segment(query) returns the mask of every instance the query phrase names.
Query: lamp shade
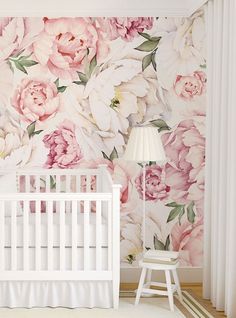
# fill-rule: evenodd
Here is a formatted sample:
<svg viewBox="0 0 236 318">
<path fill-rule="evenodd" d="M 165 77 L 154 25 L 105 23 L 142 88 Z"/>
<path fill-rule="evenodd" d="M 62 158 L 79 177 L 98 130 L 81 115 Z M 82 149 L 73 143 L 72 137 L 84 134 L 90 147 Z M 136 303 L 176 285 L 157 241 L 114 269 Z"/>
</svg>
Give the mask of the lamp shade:
<svg viewBox="0 0 236 318">
<path fill-rule="evenodd" d="M 159 134 L 157 128 L 148 126 L 140 126 L 138 127 L 133 127 L 131 131 L 130 136 L 126 148 L 125 153 L 123 158 L 126 160 L 141 162 L 157 161 L 161 162 L 166 160 L 165 154 L 162 142 Z"/>
</svg>

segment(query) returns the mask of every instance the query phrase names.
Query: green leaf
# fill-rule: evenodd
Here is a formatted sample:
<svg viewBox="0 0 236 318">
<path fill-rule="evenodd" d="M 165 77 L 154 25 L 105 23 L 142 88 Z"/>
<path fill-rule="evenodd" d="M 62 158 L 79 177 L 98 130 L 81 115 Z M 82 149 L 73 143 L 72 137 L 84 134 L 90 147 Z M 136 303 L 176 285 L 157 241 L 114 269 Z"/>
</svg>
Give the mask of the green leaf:
<svg viewBox="0 0 236 318">
<path fill-rule="evenodd" d="M 7 63 L 9 66 L 9 67 L 14 74 L 14 69 L 11 62 L 10 61 L 9 59 L 7 62 Z"/>
<path fill-rule="evenodd" d="M 65 91 L 67 87 L 68 86 L 59 86 L 61 87 L 57 87 L 58 92 L 62 92 L 61 93 Z"/>
<path fill-rule="evenodd" d="M 142 60 L 142 71 L 143 71 L 151 64 L 152 60 L 152 53 L 149 54 L 145 56 L 144 57 Z"/>
<path fill-rule="evenodd" d="M 32 136 L 40 134 L 40 133 L 44 131 L 42 130 L 36 130 L 38 131 L 34 131 L 32 134 Z"/>
<path fill-rule="evenodd" d="M 168 235 L 166 239 L 165 246 L 165 250 L 169 250 L 170 242 L 170 235 Z"/>
<path fill-rule="evenodd" d="M 165 246 L 158 238 L 156 234 L 155 234 L 153 238 L 154 244 L 154 249 L 157 250 L 165 250 Z"/>
<path fill-rule="evenodd" d="M 168 223 L 173 220 L 179 215 L 182 210 L 182 206 L 177 206 L 179 207 L 176 207 L 170 211 L 167 221 L 167 223 Z"/>
<path fill-rule="evenodd" d="M 97 63 L 96 54 L 91 61 L 90 63 L 89 70 L 89 77 L 90 77 L 93 71 L 97 65 Z"/>
<path fill-rule="evenodd" d="M 74 84 L 80 85 L 84 85 L 87 84 L 81 81 L 73 81 Z"/>
<path fill-rule="evenodd" d="M 35 131 L 35 126 L 36 122 L 35 121 L 33 122 L 29 125 L 27 126 L 27 130 L 29 138 L 31 138 L 33 135 Z"/>
<path fill-rule="evenodd" d="M 163 119 L 157 119 L 155 120 L 151 120 L 150 122 L 153 126 L 158 127 L 158 132 L 165 131 L 165 130 L 169 130 L 171 129 Z"/>
<path fill-rule="evenodd" d="M 153 67 L 156 72 L 157 68 L 156 70 L 156 64 L 155 57 L 156 51 L 152 52 L 151 60 Z"/>
<path fill-rule="evenodd" d="M 14 61 L 14 63 L 17 69 L 25 73 L 26 74 L 28 74 L 24 66 L 18 61 Z"/>
<path fill-rule="evenodd" d="M 59 78 L 57 78 L 54 82 L 54 83 L 58 88 L 59 86 Z"/>
<path fill-rule="evenodd" d="M 186 207 L 182 206 L 178 217 L 179 225 L 181 225 L 181 219 L 185 212 L 185 208 Z"/>
<path fill-rule="evenodd" d="M 148 40 L 150 40 L 151 36 L 149 34 L 141 32 L 139 32 L 139 36 L 140 35 Z"/>
<path fill-rule="evenodd" d="M 158 42 L 156 43 L 158 44 L 161 38 L 162 37 L 150 37 L 150 40 L 154 42 Z"/>
<path fill-rule="evenodd" d="M 85 74 L 81 72 L 77 72 L 79 76 L 80 81 L 84 83 L 87 83 L 88 79 L 86 75 Z"/>
<path fill-rule="evenodd" d="M 206 64 L 202 64 L 201 66 L 200 64 L 200 67 L 206 69 L 207 65 L 206 67 Z"/>
<path fill-rule="evenodd" d="M 172 202 L 167 204 L 164 206 L 171 207 L 177 207 L 180 205 L 175 202 Z"/>
<path fill-rule="evenodd" d="M 51 175 L 50 178 L 50 189 L 55 189 L 56 187 L 56 183 L 53 177 Z"/>
<path fill-rule="evenodd" d="M 142 44 L 135 48 L 137 50 L 146 52 L 150 52 L 154 50 L 157 46 L 158 42 L 154 41 L 146 40 L 148 41 L 144 41 Z"/>
<path fill-rule="evenodd" d="M 193 209 L 194 205 L 194 202 L 193 201 L 188 205 L 187 210 L 187 217 L 189 222 L 193 224 L 194 223 L 196 214 L 195 213 Z"/>
<path fill-rule="evenodd" d="M 33 60 L 29 60 L 21 59 L 23 60 L 19 60 L 19 63 L 24 66 L 26 67 L 30 67 L 38 64 L 39 63 Z"/>
<path fill-rule="evenodd" d="M 111 161 L 109 157 L 102 151 L 103 158 L 108 160 Z"/>
<path fill-rule="evenodd" d="M 118 154 L 116 149 L 115 146 L 111 154 L 110 155 L 110 159 L 111 161 L 117 158 L 118 158 Z"/>
</svg>

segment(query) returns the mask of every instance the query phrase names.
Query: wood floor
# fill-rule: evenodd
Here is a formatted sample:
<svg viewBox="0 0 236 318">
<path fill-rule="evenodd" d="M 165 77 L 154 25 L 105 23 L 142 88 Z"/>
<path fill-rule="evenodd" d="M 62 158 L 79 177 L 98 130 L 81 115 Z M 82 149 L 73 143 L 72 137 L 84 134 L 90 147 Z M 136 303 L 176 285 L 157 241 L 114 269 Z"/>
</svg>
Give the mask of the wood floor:
<svg viewBox="0 0 236 318">
<path fill-rule="evenodd" d="M 198 283 L 192 284 L 187 284 L 187 283 L 181 285 L 182 289 L 191 290 L 193 291 L 195 295 L 202 299 L 202 284 Z M 122 283 L 121 286 L 121 290 L 133 290 L 137 289 L 137 284 L 135 283 Z M 212 305 L 210 301 L 206 300 L 202 300 L 202 303 L 203 301 L 205 307 L 211 309 L 212 307 Z M 223 312 L 218 312 L 217 317 L 219 317 L 226 318 L 226 317 Z"/>
</svg>

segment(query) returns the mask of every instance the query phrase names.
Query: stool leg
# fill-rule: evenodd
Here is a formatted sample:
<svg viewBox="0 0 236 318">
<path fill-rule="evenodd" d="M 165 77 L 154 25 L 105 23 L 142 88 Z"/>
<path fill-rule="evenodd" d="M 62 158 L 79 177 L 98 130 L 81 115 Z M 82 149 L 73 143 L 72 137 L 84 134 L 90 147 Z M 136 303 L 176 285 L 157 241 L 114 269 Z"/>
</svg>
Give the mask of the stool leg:
<svg viewBox="0 0 236 318">
<path fill-rule="evenodd" d="M 171 311 L 174 311 L 174 306 L 173 295 L 171 281 L 170 271 L 169 270 L 165 270 L 165 274 L 166 280 L 167 288 L 169 303 Z"/>
<path fill-rule="evenodd" d="M 182 292 L 181 289 L 178 276 L 176 269 L 175 269 L 172 271 L 175 284 L 177 288 L 177 291 L 179 298 L 180 301 L 183 302 Z"/>
<path fill-rule="evenodd" d="M 144 267 L 142 270 L 139 283 L 137 292 L 135 301 L 135 305 L 138 305 L 140 298 L 143 286 L 145 279 L 147 269 Z"/>
<path fill-rule="evenodd" d="M 148 269 L 147 272 L 146 282 L 149 283 L 149 288 L 151 284 L 151 282 L 152 270 L 150 269 Z"/>
</svg>

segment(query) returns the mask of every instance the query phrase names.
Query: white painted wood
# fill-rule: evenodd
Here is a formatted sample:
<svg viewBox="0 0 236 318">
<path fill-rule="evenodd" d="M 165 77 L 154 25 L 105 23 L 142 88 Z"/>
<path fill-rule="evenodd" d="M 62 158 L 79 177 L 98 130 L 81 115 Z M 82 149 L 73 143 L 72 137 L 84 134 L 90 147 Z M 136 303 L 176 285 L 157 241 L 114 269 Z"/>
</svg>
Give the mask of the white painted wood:
<svg viewBox="0 0 236 318">
<path fill-rule="evenodd" d="M 35 270 L 37 271 L 41 270 L 41 201 L 37 200 L 35 204 L 36 205 L 35 214 Z"/>
<path fill-rule="evenodd" d="M 77 229 L 77 210 L 78 202 L 80 205 L 80 201 L 73 200 L 72 203 L 72 227 L 71 231 L 72 239 L 71 238 L 72 246 L 72 269 L 74 272 L 77 268 L 77 242 L 78 238 Z"/>
<path fill-rule="evenodd" d="M 140 278 L 137 292 L 135 301 L 135 305 L 138 305 L 141 295 L 143 287 L 144 281 L 145 281 L 146 273 L 147 269 L 144 267 L 143 266 Z"/>
<path fill-rule="evenodd" d="M 101 258 L 102 251 L 101 246 L 101 242 L 102 236 L 101 238 L 102 232 L 102 226 L 101 209 L 101 201 L 99 200 L 100 201 L 96 201 L 96 270 L 99 271 L 101 270 L 102 266 L 102 256 Z"/>
<path fill-rule="evenodd" d="M 65 270 L 65 201 L 60 201 L 60 269 L 61 271 Z"/>
<path fill-rule="evenodd" d="M 84 271 L 88 271 L 89 265 L 89 228 L 89 221 L 90 205 L 90 201 L 86 201 L 88 200 L 84 201 L 84 225 L 83 229 L 84 235 Z"/>
<path fill-rule="evenodd" d="M 114 308 L 118 308 L 119 304 L 119 296 L 120 274 L 120 190 L 121 186 L 119 185 L 113 185 L 112 188 L 112 225 L 113 233 L 112 238 L 113 242 L 112 259 L 113 283 L 112 281 L 113 289 L 113 306 Z"/>
<path fill-rule="evenodd" d="M 47 200 L 47 252 L 48 270 L 51 271 L 53 270 L 53 201 L 49 200 L 48 202 Z"/>
<path fill-rule="evenodd" d="M 13 271 L 17 269 L 17 234 L 16 219 L 17 207 L 17 203 L 16 201 L 12 201 L 11 204 L 11 270 Z"/>
<path fill-rule="evenodd" d="M 23 206 L 23 269 L 24 271 L 28 271 L 29 269 L 29 211 L 29 201 L 24 201 Z"/>
<path fill-rule="evenodd" d="M 169 270 L 165 270 L 166 281 L 167 287 L 168 298 L 170 307 L 171 312 L 172 311 L 174 311 L 174 304 L 173 295 L 172 288 L 171 279 L 170 272 Z"/>
<path fill-rule="evenodd" d="M 107 213 L 108 231 L 108 265 L 108 270 L 111 270 L 112 266 L 112 261 L 113 263 L 112 257 L 113 247 L 113 243 L 112 232 L 113 234 L 112 221 L 113 217 L 112 212 L 112 202 L 110 201 L 104 203 L 107 205 Z"/>
<path fill-rule="evenodd" d="M 65 2 L 58 2 L 55 0 L 51 0 L 48 2 L 44 0 L 32 3 L 30 0 L 21 0 L 21 2 L 10 0 L 3 3 L 0 15 L 4 17 L 7 16 L 34 16 L 41 17 L 47 15 L 48 17 L 52 17 L 71 16 L 69 17 L 80 16 L 84 17 L 97 16 L 121 17 L 128 16 L 134 17 L 145 16 L 150 16 L 179 17 L 188 16 L 192 12 L 192 8 L 197 9 L 202 5 L 203 1 L 201 0 L 195 0 L 196 4 L 191 0 L 149 0 L 148 3 L 138 0 L 106 0 L 100 1 L 98 5 L 92 0 L 82 1 L 84 0 L 69 0 Z"/>
<path fill-rule="evenodd" d="M 177 291 L 179 298 L 180 301 L 183 302 L 183 298 L 181 289 L 178 276 L 177 271 L 176 269 L 173 269 L 172 272 L 174 280 L 174 282 L 176 286 Z"/>
<path fill-rule="evenodd" d="M 5 268 L 5 203 L 4 201 L 0 201 L 0 271 L 3 271 Z"/>
<path fill-rule="evenodd" d="M 17 171 L 17 176 L 25 175 L 25 192 L 30 192 L 30 177 L 34 178 L 35 182 L 35 192 L 29 193 L 0 194 L 0 209 L 6 201 L 13 201 L 12 205 L 11 222 L 11 271 L 4 271 L 3 262 L 0 262 L 0 280 L 27 280 L 25 281 L 35 280 L 39 281 L 46 280 L 113 280 L 113 295 L 114 307 L 118 308 L 119 290 L 119 224 L 120 186 L 114 186 L 112 192 L 112 180 L 107 172 L 106 167 L 103 167 L 104 184 L 106 185 L 106 193 L 99 192 L 91 193 L 91 182 L 93 175 L 97 178 L 96 182 L 98 185 L 101 176 L 100 169 L 95 169 L 78 171 L 76 175 L 76 193 L 71 193 L 71 178 L 75 176 L 73 171 L 64 171 L 51 169 L 50 171 Z M 84 211 L 84 271 L 77 271 L 77 247 L 78 241 L 77 234 L 77 214 L 82 200 Z M 16 209 L 18 204 L 23 201 L 23 225 L 24 229 L 23 240 L 23 271 L 17 271 L 17 262 Z M 72 254 L 71 259 L 71 270 L 65 272 L 65 204 L 68 200 L 70 204 L 72 216 L 71 239 Z M 59 204 L 60 235 L 60 252 L 59 265 L 54 266 L 53 255 L 53 201 Z M 41 271 L 41 202 L 46 202 L 47 224 L 47 252 L 48 262 L 46 271 Z M 90 242 L 89 227 L 91 204 L 96 201 L 96 270 L 90 270 L 91 266 L 90 261 Z M 35 270 L 29 271 L 29 215 L 30 211 L 29 206 L 30 202 L 35 203 Z M 108 257 L 108 270 L 102 271 L 102 207 L 103 202 L 108 208 Z M 80 178 L 82 175 L 87 177 L 86 189 L 86 193 L 80 192 Z M 56 180 L 56 192 L 50 193 L 50 176 L 55 176 Z M 4 236 L 4 217 L 0 213 L 0 238 Z M 40 179 L 41 175 L 45 182 L 46 193 L 40 193 Z M 62 188 L 61 176 L 65 176 L 66 186 Z M 0 244 L 0 255 L 4 254 L 3 253 Z M 66 193 L 60 192 L 65 190 Z"/>
</svg>

